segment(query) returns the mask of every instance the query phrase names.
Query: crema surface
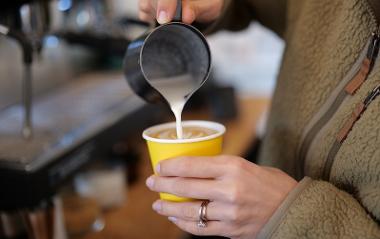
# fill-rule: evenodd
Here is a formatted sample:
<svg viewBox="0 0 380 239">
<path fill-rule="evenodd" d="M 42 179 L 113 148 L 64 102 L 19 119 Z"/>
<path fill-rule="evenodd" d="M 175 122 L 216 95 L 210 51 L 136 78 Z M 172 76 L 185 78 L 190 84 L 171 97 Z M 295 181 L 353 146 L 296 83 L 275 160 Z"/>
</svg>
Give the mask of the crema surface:
<svg viewBox="0 0 380 239">
<path fill-rule="evenodd" d="M 183 138 L 181 139 L 194 139 L 201 138 L 216 134 L 217 132 L 216 130 L 200 127 L 190 126 L 186 126 L 184 127 L 183 128 Z M 158 131 L 149 135 L 150 137 L 160 139 L 168 139 L 173 140 L 178 139 L 177 135 L 176 128 L 169 128 L 171 129 L 166 129 Z"/>
</svg>

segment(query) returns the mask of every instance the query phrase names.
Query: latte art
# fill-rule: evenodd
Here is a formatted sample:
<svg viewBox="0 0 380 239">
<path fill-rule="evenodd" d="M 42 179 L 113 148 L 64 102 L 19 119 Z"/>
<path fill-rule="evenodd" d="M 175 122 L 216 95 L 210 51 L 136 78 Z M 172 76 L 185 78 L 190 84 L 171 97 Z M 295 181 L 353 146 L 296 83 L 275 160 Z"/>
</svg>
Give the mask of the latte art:
<svg viewBox="0 0 380 239">
<path fill-rule="evenodd" d="M 184 126 L 186 127 L 183 127 L 183 138 L 181 139 L 194 139 L 201 138 L 216 134 L 217 132 L 216 130 L 200 127 L 195 127 L 193 126 L 189 127 Z M 158 139 L 165 139 L 174 140 L 178 139 L 177 137 L 177 133 L 175 128 L 171 128 L 169 129 L 165 129 L 151 134 L 150 137 Z"/>
</svg>

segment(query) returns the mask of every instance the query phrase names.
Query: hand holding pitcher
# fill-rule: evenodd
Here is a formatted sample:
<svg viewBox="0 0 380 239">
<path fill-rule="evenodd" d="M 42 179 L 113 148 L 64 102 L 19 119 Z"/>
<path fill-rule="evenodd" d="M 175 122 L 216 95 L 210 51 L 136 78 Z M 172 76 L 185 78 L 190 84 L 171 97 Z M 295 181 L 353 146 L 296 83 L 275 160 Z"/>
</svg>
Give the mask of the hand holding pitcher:
<svg viewBox="0 0 380 239">
<path fill-rule="evenodd" d="M 212 21 L 218 18 L 221 12 L 224 5 L 224 0 L 190 0 L 186 1 L 182 1 L 183 6 L 182 10 L 183 12 L 182 21 L 185 23 L 190 24 L 196 21 L 202 23 L 207 23 Z M 141 20 L 149 22 L 156 20 L 161 24 L 169 23 L 173 19 L 177 5 L 177 0 L 139 0 L 139 16 Z"/>
</svg>

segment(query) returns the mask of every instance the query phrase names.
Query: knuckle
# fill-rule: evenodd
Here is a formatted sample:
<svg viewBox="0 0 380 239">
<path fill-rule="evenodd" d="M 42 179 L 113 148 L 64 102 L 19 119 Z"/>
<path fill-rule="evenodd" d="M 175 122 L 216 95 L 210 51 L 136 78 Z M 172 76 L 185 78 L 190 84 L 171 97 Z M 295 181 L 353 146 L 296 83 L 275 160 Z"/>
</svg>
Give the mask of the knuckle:
<svg viewBox="0 0 380 239">
<path fill-rule="evenodd" d="M 159 163 L 160 170 L 160 174 L 163 175 L 168 175 L 173 176 L 171 175 L 175 172 L 173 172 L 173 168 L 172 164 L 173 160 L 163 160 L 163 161 Z"/>
<path fill-rule="evenodd" d="M 243 219 L 243 215 L 242 211 L 240 207 L 235 205 L 236 206 L 232 206 L 229 213 L 228 220 L 234 223 L 238 223 L 245 219 Z"/>
<path fill-rule="evenodd" d="M 239 210 L 235 207 L 234 206 L 230 212 L 229 217 L 230 221 L 233 221 L 234 222 L 238 220 L 239 218 Z"/>
<path fill-rule="evenodd" d="M 229 190 L 227 190 L 228 193 L 227 198 L 228 202 L 235 204 L 238 204 L 240 202 L 241 192 L 240 187 L 238 185 L 234 185 L 232 186 L 231 186 Z"/>
<path fill-rule="evenodd" d="M 189 158 L 185 157 L 181 158 L 180 158 L 178 162 L 179 164 L 177 169 L 178 173 L 182 175 L 183 173 L 187 172 L 188 169 L 192 167 L 192 160 L 189 160 Z"/>
<path fill-rule="evenodd" d="M 158 210 L 160 214 L 164 214 L 164 215 L 168 214 L 170 210 L 169 209 L 167 204 L 165 203 L 167 202 L 161 201 L 160 204 L 160 209 Z"/>
<path fill-rule="evenodd" d="M 171 159 L 162 161 L 160 164 L 160 174 L 165 175 L 181 175 L 191 166 L 189 160 L 186 160 L 186 158 L 177 158 L 175 159 Z"/>
<path fill-rule="evenodd" d="M 178 177 L 177 179 L 173 179 L 172 190 L 173 188 L 173 193 L 177 195 L 185 195 L 183 194 L 187 191 L 186 190 L 183 180 L 179 179 Z"/>
<path fill-rule="evenodd" d="M 230 173 L 233 175 L 240 175 L 245 166 L 245 163 L 242 159 L 238 158 L 233 158 L 228 164 L 230 169 Z"/>
<path fill-rule="evenodd" d="M 214 190 L 213 191 L 214 196 L 215 194 L 215 198 L 221 199 L 226 198 L 227 198 L 227 194 L 225 185 L 221 183 L 219 183 L 217 187 L 216 186 Z"/>
<path fill-rule="evenodd" d="M 159 171 L 160 169 L 159 174 L 161 175 L 165 175 L 167 170 L 166 164 L 165 160 L 163 161 L 162 161 L 158 164 L 159 166 Z"/>
<path fill-rule="evenodd" d="M 195 218 L 196 218 L 196 217 L 195 213 L 191 207 L 185 207 L 187 206 L 183 207 L 182 206 L 181 211 L 182 217 L 186 220 L 191 220 Z"/>
</svg>

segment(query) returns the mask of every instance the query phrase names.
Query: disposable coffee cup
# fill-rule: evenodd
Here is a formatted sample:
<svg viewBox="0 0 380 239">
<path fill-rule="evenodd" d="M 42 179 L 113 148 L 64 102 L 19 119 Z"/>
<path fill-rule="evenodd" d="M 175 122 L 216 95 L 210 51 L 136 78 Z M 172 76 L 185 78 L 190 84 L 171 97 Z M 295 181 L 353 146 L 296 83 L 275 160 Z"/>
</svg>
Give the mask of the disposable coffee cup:
<svg viewBox="0 0 380 239">
<path fill-rule="evenodd" d="M 146 140 L 154 173 L 156 168 L 157 164 L 164 160 L 182 156 L 215 156 L 221 154 L 222 150 L 223 136 L 226 130 L 224 126 L 218 123 L 206 121 L 185 121 L 181 123 L 183 127 L 198 127 L 212 130 L 216 132 L 205 137 L 186 139 L 160 139 L 151 137 L 152 134 L 163 130 L 175 128 L 175 122 L 158 125 L 147 129 L 143 133 L 143 138 Z M 191 201 L 195 199 L 179 197 L 175 195 L 164 193 L 160 193 L 160 198 L 163 200 L 178 202 Z"/>
</svg>

